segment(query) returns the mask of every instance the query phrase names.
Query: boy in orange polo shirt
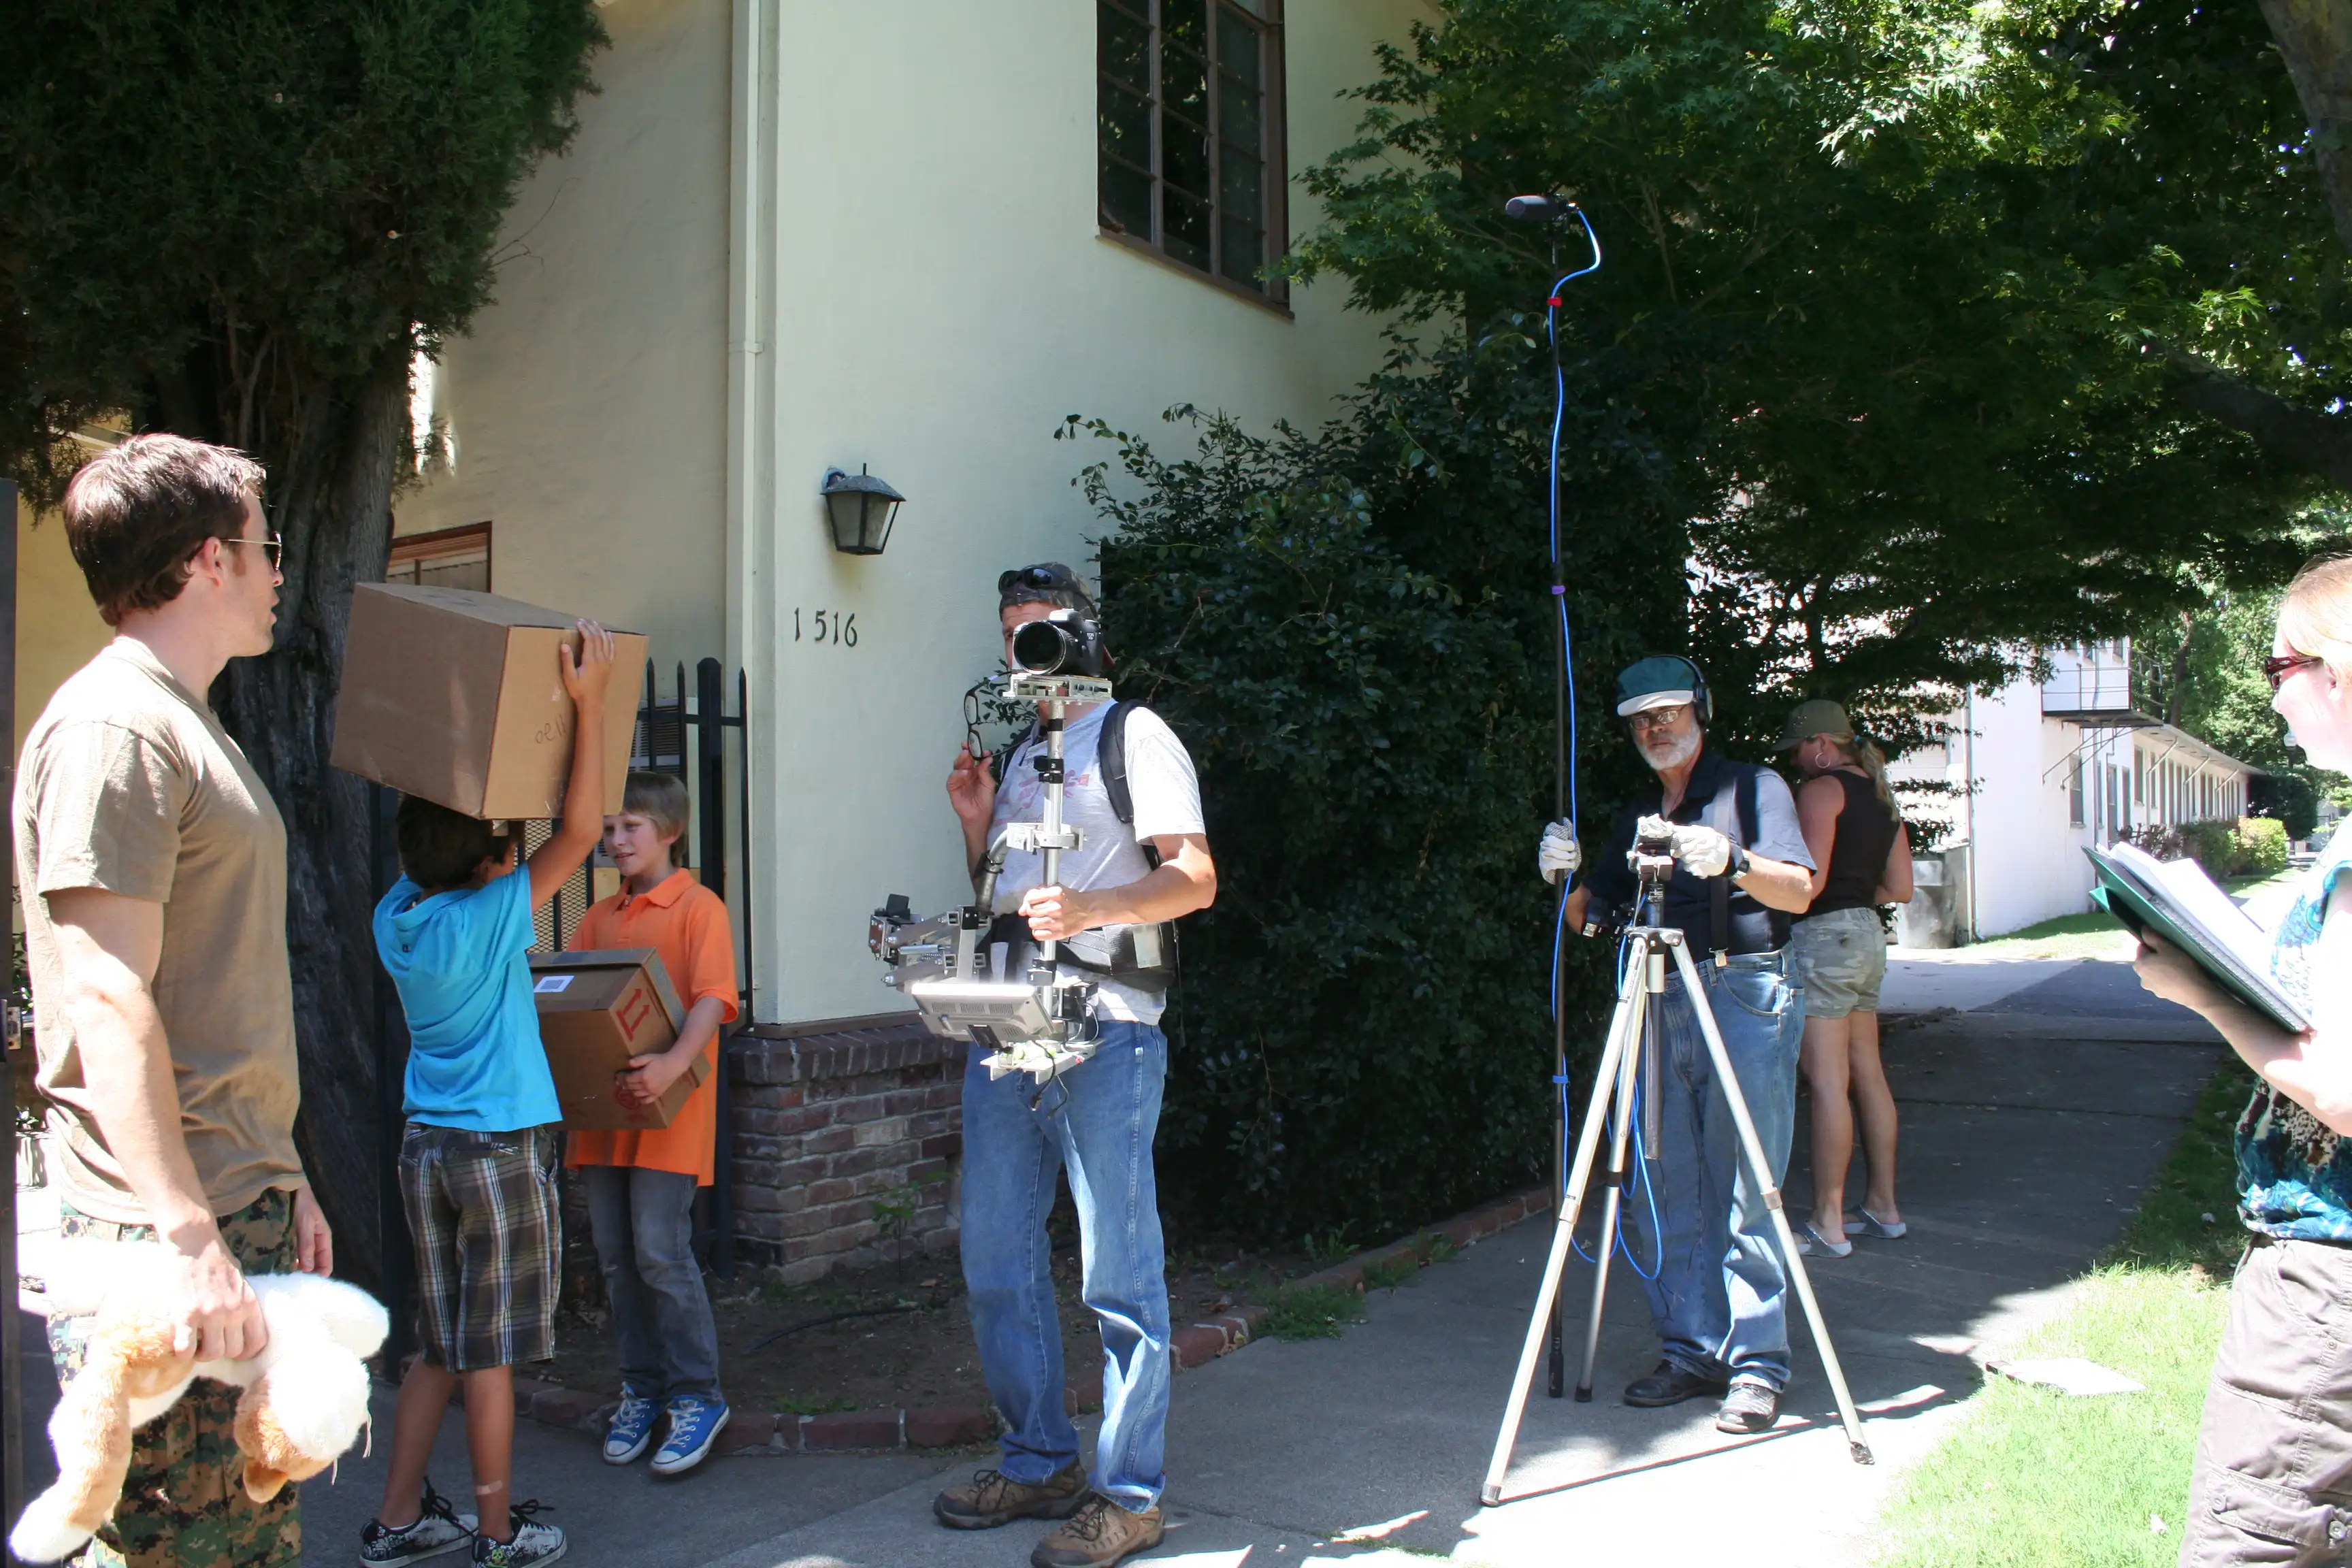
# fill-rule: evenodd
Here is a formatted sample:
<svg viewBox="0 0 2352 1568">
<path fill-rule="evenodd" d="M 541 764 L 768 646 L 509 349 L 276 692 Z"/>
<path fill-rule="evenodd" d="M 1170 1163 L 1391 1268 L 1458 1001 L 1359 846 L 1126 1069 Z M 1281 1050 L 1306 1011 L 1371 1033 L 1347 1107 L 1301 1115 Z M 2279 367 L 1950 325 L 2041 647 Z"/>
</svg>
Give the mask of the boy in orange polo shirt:
<svg viewBox="0 0 2352 1568">
<path fill-rule="evenodd" d="M 624 878 L 621 891 L 587 910 L 569 943 L 573 950 L 654 948 L 688 1010 L 677 1040 L 668 1051 L 634 1058 L 617 1090 L 624 1103 L 656 1100 L 701 1054 L 714 1068 L 666 1128 L 643 1131 L 573 1131 L 567 1163 L 583 1173 L 595 1245 L 618 1338 L 625 1387 L 603 1451 L 608 1464 L 628 1464 L 650 1447 L 658 1415 L 667 1414 L 668 1429 L 650 1468 L 667 1476 L 690 1469 L 706 1458 L 730 1414 L 719 1388 L 716 1324 L 691 1242 L 695 1190 L 714 1181 L 719 1030 L 740 1012 L 731 929 L 724 901 L 680 867 L 690 805 L 683 782 L 664 773 L 630 773 L 622 813 L 605 819 L 604 847 Z"/>
</svg>

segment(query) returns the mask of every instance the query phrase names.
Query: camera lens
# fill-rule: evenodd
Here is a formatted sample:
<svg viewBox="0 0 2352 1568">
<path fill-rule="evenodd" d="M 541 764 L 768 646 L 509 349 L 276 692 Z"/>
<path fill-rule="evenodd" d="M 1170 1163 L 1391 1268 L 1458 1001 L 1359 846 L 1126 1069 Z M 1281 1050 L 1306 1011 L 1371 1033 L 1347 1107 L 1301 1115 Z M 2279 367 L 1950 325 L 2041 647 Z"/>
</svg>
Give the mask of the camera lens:
<svg viewBox="0 0 2352 1568">
<path fill-rule="evenodd" d="M 1011 660 L 1017 668 L 1039 674 L 1059 673 L 1076 651 L 1075 640 L 1064 627 L 1040 619 L 1022 625 L 1014 631 L 1011 647 Z"/>
</svg>

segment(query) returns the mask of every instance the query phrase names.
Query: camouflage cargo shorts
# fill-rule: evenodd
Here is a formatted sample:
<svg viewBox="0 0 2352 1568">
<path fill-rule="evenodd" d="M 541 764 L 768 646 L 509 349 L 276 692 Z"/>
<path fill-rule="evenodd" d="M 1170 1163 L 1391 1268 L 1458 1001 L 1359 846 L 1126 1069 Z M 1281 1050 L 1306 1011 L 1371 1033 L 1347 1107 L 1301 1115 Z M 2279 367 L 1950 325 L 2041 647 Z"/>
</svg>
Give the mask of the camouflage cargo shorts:
<svg viewBox="0 0 2352 1568">
<path fill-rule="evenodd" d="M 302 1555 L 298 1487 L 287 1487 L 268 1504 L 255 1504 L 242 1489 L 242 1461 L 232 1430 L 239 1390 L 200 1378 L 168 1413 L 136 1431 L 122 1497 L 113 1516 L 75 1562 L 82 1568 L 269 1568 L 298 1563 Z M 231 1255 L 247 1273 L 291 1272 L 295 1266 L 290 1194 L 276 1190 L 219 1221 Z M 81 1366 L 90 1318 L 51 1319 L 47 1329 L 52 1358 L 61 1381 Z M 152 1227 L 98 1220 L 61 1205 L 60 1237 L 99 1240 L 152 1241 Z"/>
</svg>

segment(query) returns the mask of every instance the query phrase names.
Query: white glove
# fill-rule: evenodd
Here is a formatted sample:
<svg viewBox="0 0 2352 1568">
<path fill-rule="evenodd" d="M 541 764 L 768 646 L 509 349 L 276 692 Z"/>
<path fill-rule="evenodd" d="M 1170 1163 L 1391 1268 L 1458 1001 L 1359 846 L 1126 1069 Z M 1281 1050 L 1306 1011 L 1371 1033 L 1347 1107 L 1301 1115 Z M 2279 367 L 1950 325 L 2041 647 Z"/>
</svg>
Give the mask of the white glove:
<svg viewBox="0 0 2352 1568">
<path fill-rule="evenodd" d="M 1704 879 L 1724 875 L 1730 864 L 1732 846 L 1727 836 L 1710 827 L 1694 825 L 1675 826 L 1672 830 L 1674 857 L 1691 876 Z"/>
<path fill-rule="evenodd" d="M 1546 880 L 1556 884 L 1580 868 L 1581 858 L 1572 822 L 1564 819 L 1549 824 L 1539 838 L 1538 857 L 1538 869 Z"/>
</svg>

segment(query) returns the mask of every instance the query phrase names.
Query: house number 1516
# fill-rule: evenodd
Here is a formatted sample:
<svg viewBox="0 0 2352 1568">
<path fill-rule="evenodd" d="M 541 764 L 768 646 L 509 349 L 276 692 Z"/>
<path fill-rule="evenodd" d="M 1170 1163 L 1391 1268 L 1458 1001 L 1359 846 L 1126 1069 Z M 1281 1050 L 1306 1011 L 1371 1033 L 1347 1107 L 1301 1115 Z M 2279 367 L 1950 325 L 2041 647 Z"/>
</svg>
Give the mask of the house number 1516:
<svg viewBox="0 0 2352 1568">
<path fill-rule="evenodd" d="M 858 637 L 855 623 L 856 613 L 820 608 L 804 611 L 797 606 L 794 610 L 794 640 L 851 647 L 857 646 Z"/>
</svg>

